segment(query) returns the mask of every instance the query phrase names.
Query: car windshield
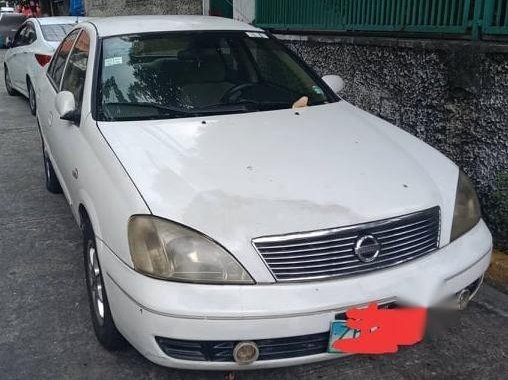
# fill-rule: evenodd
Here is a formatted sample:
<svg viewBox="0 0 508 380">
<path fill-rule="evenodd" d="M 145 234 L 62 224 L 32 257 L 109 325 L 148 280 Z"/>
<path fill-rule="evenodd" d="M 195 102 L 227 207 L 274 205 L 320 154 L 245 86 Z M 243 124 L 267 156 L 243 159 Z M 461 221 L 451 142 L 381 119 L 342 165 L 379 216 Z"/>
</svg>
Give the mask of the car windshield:
<svg viewBox="0 0 508 380">
<path fill-rule="evenodd" d="M 307 97 L 309 106 L 332 102 L 336 100 L 323 83 L 305 67 L 295 60 L 285 47 L 264 33 L 246 32 L 174 32 L 168 33 L 130 35 L 103 39 L 101 65 L 99 80 L 98 119 L 104 121 L 163 119 L 248 112 L 290 108 L 303 97 Z"/>
<path fill-rule="evenodd" d="M 57 42 L 62 41 L 63 39 L 70 31 L 74 26 L 73 24 L 55 24 L 53 25 L 42 25 L 41 27 L 43 36 L 46 41 Z"/>
</svg>

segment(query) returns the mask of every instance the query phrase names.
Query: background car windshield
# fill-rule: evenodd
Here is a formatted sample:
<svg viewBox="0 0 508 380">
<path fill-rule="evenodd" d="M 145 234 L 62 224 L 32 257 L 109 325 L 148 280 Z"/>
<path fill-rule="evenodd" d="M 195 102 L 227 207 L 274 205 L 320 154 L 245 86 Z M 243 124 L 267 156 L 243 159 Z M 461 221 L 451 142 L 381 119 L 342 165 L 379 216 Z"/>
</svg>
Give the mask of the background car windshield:
<svg viewBox="0 0 508 380">
<path fill-rule="evenodd" d="M 289 108 L 301 97 L 308 96 L 310 106 L 335 101 L 325 93 L 324 84 L 317 82 L 309 72 L 293 58 L 281 44 L 262 33 L 238 32 L 195 32 L 136 35 L 108 38 L 103 41 L 103 47 L 99 86 L 99 109 L 98 116 L 100 120 L 125 120 L 186 117 L 208 114 L 221 114 Z"/>
<path fill-rule="evenodd" d="M 46 41 L 53 41 L 58 42 L 63 40 L 63 39 L 70 31 L 74 26 L 73 24 L 57 24 L 53 25 L 42 25 L 41 27 L 43 36 Z"/>
</svg>

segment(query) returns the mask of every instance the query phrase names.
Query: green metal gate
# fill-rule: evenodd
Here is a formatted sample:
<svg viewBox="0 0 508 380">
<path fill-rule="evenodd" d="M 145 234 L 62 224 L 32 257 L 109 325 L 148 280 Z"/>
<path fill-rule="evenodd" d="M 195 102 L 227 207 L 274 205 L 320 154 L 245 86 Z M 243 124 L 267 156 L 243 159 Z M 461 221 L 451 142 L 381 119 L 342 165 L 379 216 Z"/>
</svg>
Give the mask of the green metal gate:
<svg viewBox="0 0 508 380">
<path fill-rule="evenodd" d="M 285 30 L 348 31 L 396 32 L 454 34 L 466 35 L 477 40 L 481 34 L 488 35 L 508 35 L 508 0 L 256 0 L 256 22 L 259 27 Z"/>
<path fill-rule="evenodd" d="M 381 31 L 385 32 L 398 31 L 433 33 L 465 33 L 468 27 L 471 0 L 257 0 L 256 16 L 257 24 L 262 27 L 279 29 L 365 31 Z"/>
<path fill-rule="evenodd" d="M 484 0 L 485 4 L 484 4 L 482 25 L 482 29 L 483 33 L 488 34 L 508 34 L 508 0 Z"/>
</svg>

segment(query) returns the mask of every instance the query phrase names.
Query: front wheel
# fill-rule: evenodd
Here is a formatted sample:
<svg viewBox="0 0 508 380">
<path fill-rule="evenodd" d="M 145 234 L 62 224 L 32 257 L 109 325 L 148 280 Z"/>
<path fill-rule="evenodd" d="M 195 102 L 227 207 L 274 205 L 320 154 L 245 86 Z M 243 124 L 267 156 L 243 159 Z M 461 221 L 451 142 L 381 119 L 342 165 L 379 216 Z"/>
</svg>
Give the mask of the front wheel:
<svg viewBox="0 0 508 380">
<path fill-rule="evenodd" d="M 54 194 L 58 194 L 62 193 L 62 189 L 59 182 L 48 154 L 44 148 L 43 144 L 43 153 L 44 165 L 45 173 L 46 187 L 49 192 Z"/>
<path fill-rule="evenodd" d="M 89 221 L 85 221 L 84 228 L 84 260 L 86 279 L 91 316 L 96 337 L 103 347 L 110 351 L 120 350 L 126 347 L 127 343 L 115 326 L 111 313 L 104 283 L 103 275 L 99 261 L 95 237 L 92 226 Z"/>
<path fill-rule="evenodd" d="M 30 80 L 27 80 L 27 88 L 29 97 L 29 101 L 30 111 L 32 115 L 36 115 L 36 111 L 37 107 L 35 90 L 34 89 L 32 84 Z"/>
<path fill-rule="evenodd" d="M 5 84 L 7 92 L 10 96 L 15 96 L 18 94 L 16 90 L 13 88 L 12 83 L 9 72 L 7 66 L 4 66 L 4 74 Z"/>
</svg>

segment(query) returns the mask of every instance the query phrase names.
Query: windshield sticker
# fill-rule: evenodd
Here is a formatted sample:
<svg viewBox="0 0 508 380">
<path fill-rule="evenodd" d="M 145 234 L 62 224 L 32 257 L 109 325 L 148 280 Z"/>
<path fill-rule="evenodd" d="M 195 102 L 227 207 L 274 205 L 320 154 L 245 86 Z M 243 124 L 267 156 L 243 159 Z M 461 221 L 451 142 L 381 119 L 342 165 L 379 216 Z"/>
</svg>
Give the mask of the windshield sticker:
<svg viewBox="0 0 508 380">
<path fill-rule="evenodd" d="M 109 58 L 105 59 L 104 63 L 105 67 L 107 67 L 115 65 L 119 65 L 123 63 L 123 58 L 121 57 L 112 57 L 114 58 Z"/>
<path fill-rule="evenodd" d="M 252 38 L 263 38 L 267 39 L 269 38 L 268 35 L 264 34 L 265 33 L 250 32 L 246 32 L 247 35 Z"/>
</svg>

